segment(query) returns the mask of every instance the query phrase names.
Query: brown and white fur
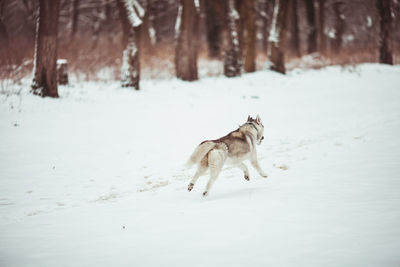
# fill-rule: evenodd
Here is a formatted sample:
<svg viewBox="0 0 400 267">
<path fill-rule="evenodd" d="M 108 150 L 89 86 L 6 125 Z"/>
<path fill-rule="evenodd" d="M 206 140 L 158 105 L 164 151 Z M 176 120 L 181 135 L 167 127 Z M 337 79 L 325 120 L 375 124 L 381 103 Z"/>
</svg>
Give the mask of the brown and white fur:
<svg viewBox="0 0 400 267">
<path fill-rule="evenodd" d="M 268 177 L 266 175 L 259 165 L 256 150 L 256 144 L 259 145 L 264 138 L 263 134 L 264 126 L 262 125 L 260 117 L 257 115 L 256 119 L 254 119 L 249 116 L 246 123 L 242 125 L 236 130 L 221 138 L 214 140 L 207 140 L 201 143 L 195 150 L 191 156 L 187 164 L 190 166 L 196 164 L 198 165 L 197 170 L 188 187 L 188 191 L 191 191 L 199 177 L 205 174 L 208 169 L 210 172 L 210 177 L 205 190 L 202 196 L 207 196 L 209 193 L 213 184 L 218 177 L 224 164 L 236 166 L 244 172 L 244 178 L 249 181 L 249 174 L 247 166 L 242 162 L 248 159 L 262 177 Z"/>
</svg>

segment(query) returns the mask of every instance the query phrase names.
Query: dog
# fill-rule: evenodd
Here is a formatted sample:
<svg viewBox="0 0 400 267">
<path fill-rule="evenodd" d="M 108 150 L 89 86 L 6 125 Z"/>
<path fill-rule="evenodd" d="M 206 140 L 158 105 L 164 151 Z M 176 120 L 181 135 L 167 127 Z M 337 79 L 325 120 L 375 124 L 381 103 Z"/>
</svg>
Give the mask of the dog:
<svg viewBox="0 0 400 267">
<path fill-rule="evenodd" d="M 225 164 L 237 167 L 243 171 L 245 180 L 249 181 L 249 172 L 247 166 L 242 162 L 249 159 L 252 165 L 262 177 L 266 178 L 267 174 L 262 170 L 258 162 L 256 150 L 256 144 L 260 145 L 263 139 L 264 127 L 258 114 L 255 120 L 249 116 L 248 117 L 247 121 L 236 130 L 221 138 L 214 140 L 206 140 L 199 144 L 187 162 L 187 166 L 189 167 L 197 164 L 197 170 L 188 187 L 190 193 L 199 177 L 205 174 L 208 169 L 210 172 L 210 177 L 203 195 L 205 198 L 209 193 L 211 188 L 218 177 L 224 165 Z"/>
</svg>

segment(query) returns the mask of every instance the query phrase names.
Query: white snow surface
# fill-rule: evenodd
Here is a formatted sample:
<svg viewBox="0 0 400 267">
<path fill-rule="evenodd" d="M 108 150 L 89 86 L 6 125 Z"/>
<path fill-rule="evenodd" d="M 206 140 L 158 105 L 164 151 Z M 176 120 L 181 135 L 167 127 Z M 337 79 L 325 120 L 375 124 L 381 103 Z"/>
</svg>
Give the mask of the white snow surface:
<svg viewBox="0 0 400 267">
<path fill-rule="evenodd" d="M 319 70 L 294 70 L 285 76 L 268 71 L 262 71 L 237 78 L 208 78 L 195 82 L 183 82 L 178 80 L 142 81 L 140 91 L 119 88 L 119 82 L 87 82 L 59 88 L 60 99 L 42 98 L 30 95 L 25 88 L 20 95 L 0 95 L 0 266 L 297 266 L 400 266 L 400 67 L 366 64 L 351 68 L 331 67 Z M 190 194 L 187 186 L 195 170 L 182 167 L 200 141 L 220 137 L 237 128 L 249 116 L 261 115 L 265 129 L 265 140 L 257 148 L 261 166 L 270 176 L 266 179 L 260 177 L 250 165 L 250 181 L 246 182 L 240 169 L 226 169 L 221 174 L 207 198 L 201 196 L 208 178 L 203 176 Z"/>
</svg>

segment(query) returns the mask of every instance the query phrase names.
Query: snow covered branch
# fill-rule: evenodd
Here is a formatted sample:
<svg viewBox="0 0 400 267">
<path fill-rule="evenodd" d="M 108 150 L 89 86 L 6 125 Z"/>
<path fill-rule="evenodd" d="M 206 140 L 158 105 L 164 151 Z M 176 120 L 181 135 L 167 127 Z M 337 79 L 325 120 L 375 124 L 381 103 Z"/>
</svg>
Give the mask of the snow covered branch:
<svg viewBox="0 0 400 267">
<path fill-rule="evenodd" d="M 132 27 L 136 27 L 139 26 L 143 23 L 142 18 L 144 17 L 145 11 L 137 0 L 125 0 L 123 1 L 126 8 L 128 19 Z"/>
</svg>

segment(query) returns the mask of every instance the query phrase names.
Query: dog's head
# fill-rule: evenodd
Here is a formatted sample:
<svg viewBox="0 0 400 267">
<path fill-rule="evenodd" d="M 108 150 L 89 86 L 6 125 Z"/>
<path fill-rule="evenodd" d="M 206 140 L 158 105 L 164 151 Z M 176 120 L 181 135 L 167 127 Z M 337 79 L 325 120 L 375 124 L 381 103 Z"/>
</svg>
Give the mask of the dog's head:
<svg viewBox="0 0 400 267">
<path fill-rule="evenodd" d="M 253 117 L 248 116 L 247 123 L 251 124 L 256 128 L 257 132 L 257 143 L 259 146 L 264 138 L 263 134 L 264 130 L 264 127 L 261 121 L 261 119 L 259 115 L 258 116 L 257 114 L 256 119 L 251 118 Z"/>
</svg>

